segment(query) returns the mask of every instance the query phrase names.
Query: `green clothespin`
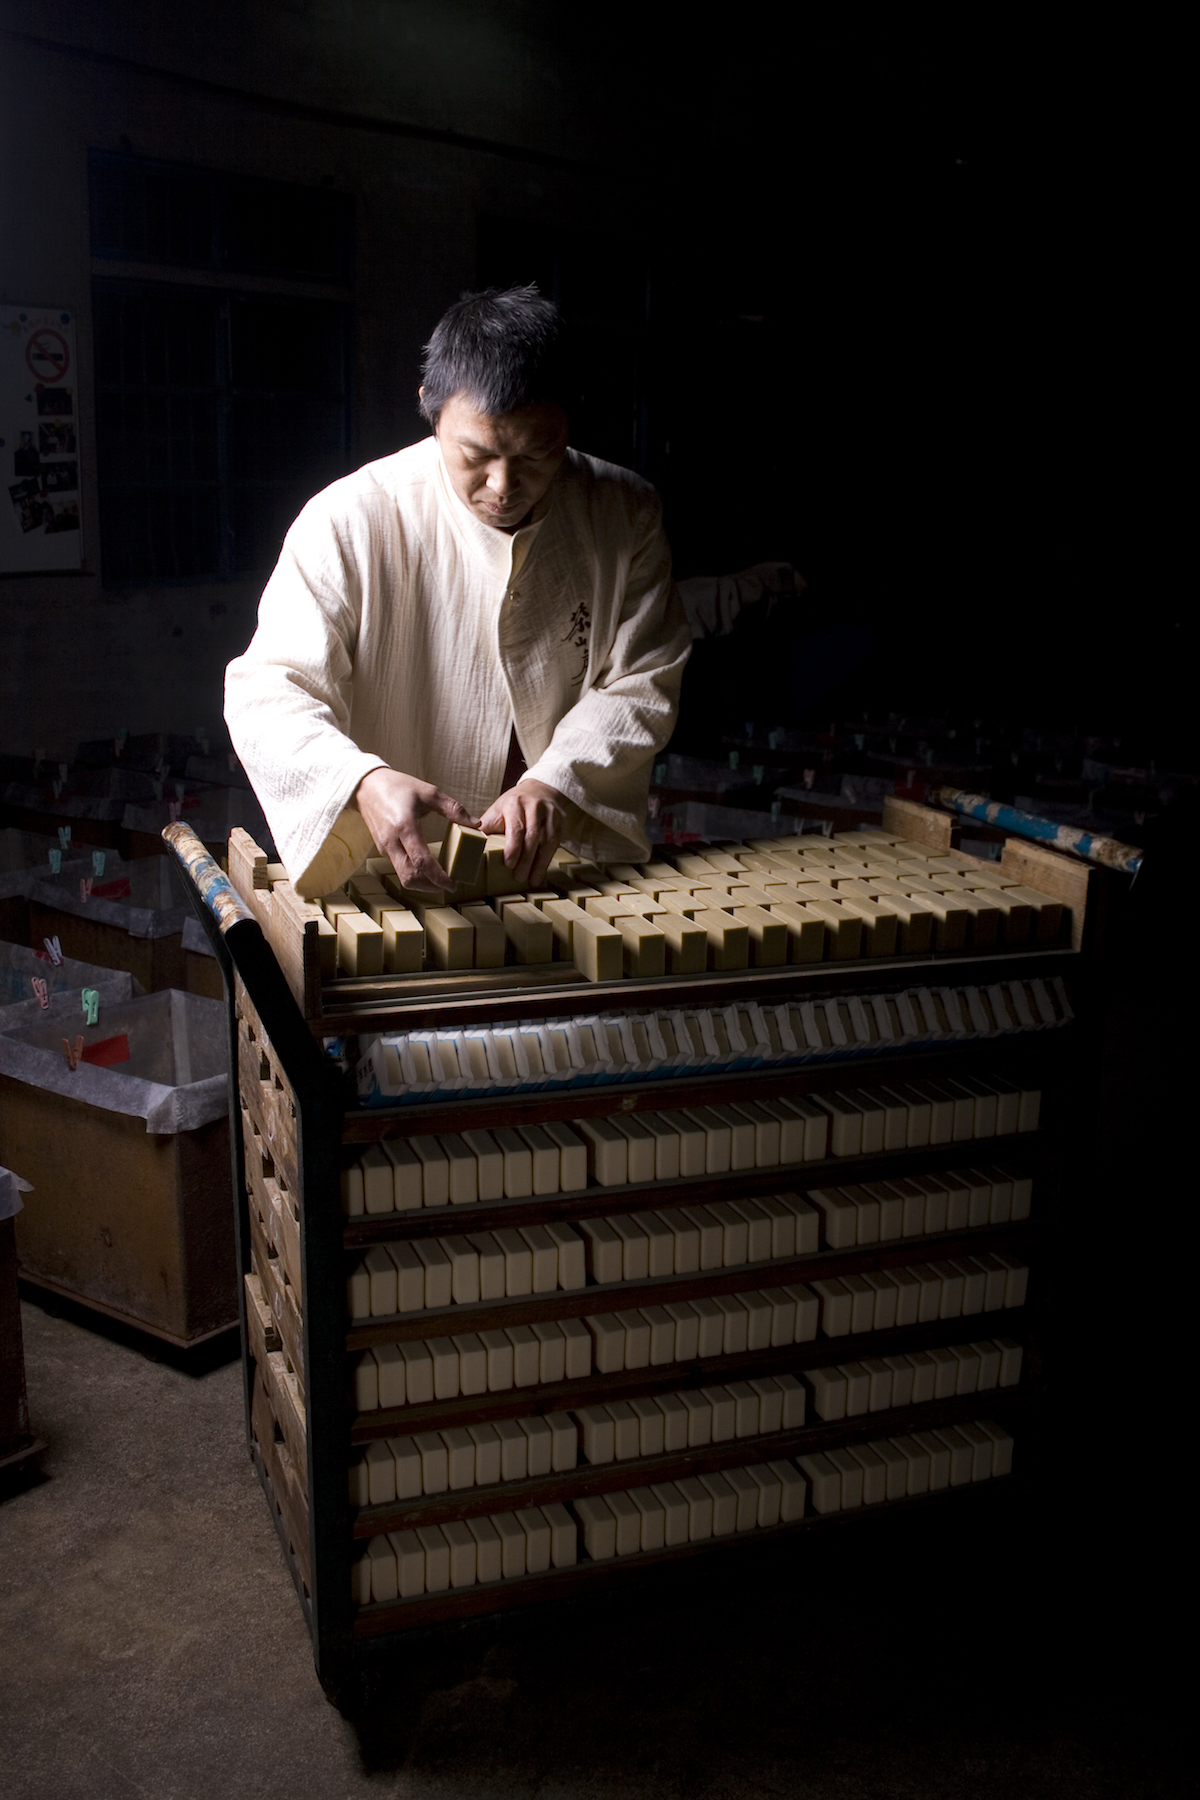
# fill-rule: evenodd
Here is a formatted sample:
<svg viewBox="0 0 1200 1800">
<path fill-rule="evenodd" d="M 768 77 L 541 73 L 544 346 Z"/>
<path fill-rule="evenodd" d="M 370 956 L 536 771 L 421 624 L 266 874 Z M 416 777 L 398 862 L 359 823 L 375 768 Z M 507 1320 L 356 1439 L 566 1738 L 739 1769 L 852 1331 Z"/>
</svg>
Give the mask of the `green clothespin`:
<svg viewBox="0 0 1200 1800">
<path fill-rule="evenodd" d="M 85 1022 L 88 1026 L 94 1026 L 98 1024 L 98 1018 L 100 999 L 98 990 L 90 988 L 83 988 L 81 996 Z"/>
<path fill-rule="evenodd" d="M 729 752 L 729 766 L 732 771 L 738 770 L 740 761 L 739 751 L 734 750 Z"/>
<path fill-rule="evenodd" d="M 102 850 L 93 850 L 92 857 L 93 874 L 95 878 L 103 878 L 106 864 L 106 852 Z"/>
<path fill-rule="evenodd" d="M 59 826 L 57 829 L 61 850 L 65 852 L 70 846 L 71 842 L 72 828 L 69 826 Z"/>
<path fill-rule="evenodd" d="M 761 785 L 765 778 L 765 765 L 754 765 L 752 771 L 754 781 L 756 785 Z"/>
</svg>

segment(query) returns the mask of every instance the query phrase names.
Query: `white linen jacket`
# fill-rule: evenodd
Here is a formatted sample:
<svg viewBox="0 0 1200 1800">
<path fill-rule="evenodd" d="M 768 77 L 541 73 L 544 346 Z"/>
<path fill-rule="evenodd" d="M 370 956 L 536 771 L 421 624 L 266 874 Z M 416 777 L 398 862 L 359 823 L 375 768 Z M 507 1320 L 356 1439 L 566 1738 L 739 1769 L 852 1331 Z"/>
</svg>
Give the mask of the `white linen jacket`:
<svg viewBox="0 0 1200 1800">
<path fill-rule="evenodd" d="M 552 785 L 583 811 L 572 846 L 597 860 L 643 859 L 648 853 L 644 824 L 651 765 L 673 727 L 690 638 L 674 582 L 656 493 L 629 471 L 570 450 L 530 525 L 510 537 L 477 519 L 452 491 L 435 437 L 362 468 L 313 497 L 293 525 L 261 598 L 258 627 L 248 650 L 227 668 L 225 719 L 297 890 L 307 896 L 331 892 L 374 851 L 365 824 L 349 803 L 364 774 L 382 765 L 436 784 L 478 817 L 498 795 L 513 726 L 531 776 Z"/>
</svg>

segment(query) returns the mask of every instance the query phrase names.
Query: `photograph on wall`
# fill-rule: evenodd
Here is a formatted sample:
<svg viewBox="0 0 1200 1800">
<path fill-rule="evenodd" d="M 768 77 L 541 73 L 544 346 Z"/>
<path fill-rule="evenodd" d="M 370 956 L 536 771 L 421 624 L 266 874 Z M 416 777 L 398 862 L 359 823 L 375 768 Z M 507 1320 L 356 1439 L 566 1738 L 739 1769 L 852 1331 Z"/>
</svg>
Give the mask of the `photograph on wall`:
<svg viewBox="0 0 1200 1800">
<path fill-rule="evenodd" d="M 83 558 L 78 440 L 76 347 L 74 313 L 61 307 L 0 306 L 0 477 L 8 491 L 9 506 L 0 505 L 0 573 L 79 569 Z"/>
</svg>

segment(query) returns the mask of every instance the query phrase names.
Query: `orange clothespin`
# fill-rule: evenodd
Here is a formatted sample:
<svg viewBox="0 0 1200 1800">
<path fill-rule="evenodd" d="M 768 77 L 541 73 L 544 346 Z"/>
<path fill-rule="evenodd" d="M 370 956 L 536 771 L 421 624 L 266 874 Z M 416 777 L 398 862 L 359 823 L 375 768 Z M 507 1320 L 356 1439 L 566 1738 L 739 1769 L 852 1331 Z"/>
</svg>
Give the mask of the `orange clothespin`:
<svg viewBox="0 0 1200 1800">
<path fill-rule="evenodd" d="M 78 1035 L 73 1048 L 66 1038 L 62 1039 L 64 1052 L 70 1070 L 74 1072 L 80 1059 L 83 1055 L 84 1045 L 83 1035 Z"/>
</svg>

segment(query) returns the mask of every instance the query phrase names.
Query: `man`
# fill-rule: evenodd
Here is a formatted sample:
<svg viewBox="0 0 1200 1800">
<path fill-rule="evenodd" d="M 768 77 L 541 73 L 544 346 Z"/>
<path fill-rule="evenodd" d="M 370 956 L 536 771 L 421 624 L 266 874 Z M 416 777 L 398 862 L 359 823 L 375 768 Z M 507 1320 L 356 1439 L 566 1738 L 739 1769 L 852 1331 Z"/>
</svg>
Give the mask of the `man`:
<svg viewBox="0 0 1200 1800">
<path fill-rule="evenodd" d="M 520 886 L 539 884 L 559 843 L 605 861 L 645 857 L 644 817 L 652 760 L 671 734 L 689 641 L 653 489 L 633 474 L 567 448 L 567 375 L 559 318 L 553 305 L 531 287 L 467 295 L 444 315 L 426 348 L 419 400 L 434 437 L 367 466 L 313 498 L 292 527 L 262 597 L 256 637 L 227 671 L 226 714 L 233 741 L 264 808 L 281 858 L 305 898 L 337 888 L 378 846 L 408 888 L 447 890 L 451 885 L 420 830 L 428 813 L 505 836 L 505 860 Z"/>
</svg>

